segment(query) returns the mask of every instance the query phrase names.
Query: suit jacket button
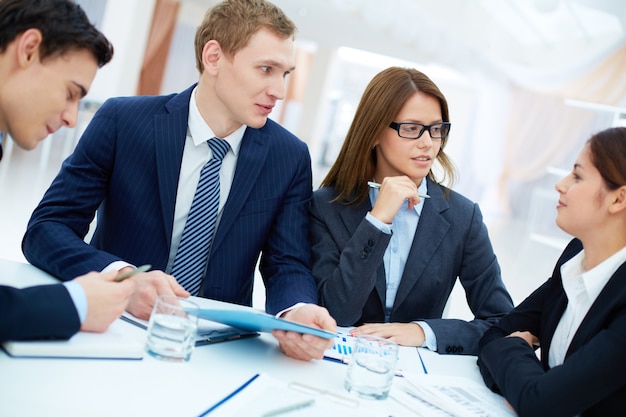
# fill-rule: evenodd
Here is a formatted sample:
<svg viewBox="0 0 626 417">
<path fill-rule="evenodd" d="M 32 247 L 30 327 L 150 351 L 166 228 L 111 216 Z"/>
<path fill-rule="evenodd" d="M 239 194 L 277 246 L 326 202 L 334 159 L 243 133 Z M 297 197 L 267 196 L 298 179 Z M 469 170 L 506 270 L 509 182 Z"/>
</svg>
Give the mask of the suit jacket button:
<svg viewBox="0 0 626 417">
<path fill-rule="evenodd" d="M 361 252 L 360 257 L 362 259 L 366 259 L 368 256 L 366 252 Z"/>
<path fill-rule="evenodd" d="M 370 253 L 372 249 L 370 248 L 372 247 L 364 247 L 363 250 L 365 253 Z"/>
<path fill-rule="evenodd" d="M 369 247 L 373 247 L 375 243 L 374 241 L 375 240 L 369 239 L 367 244 L 368 244 Z"/>
<path fill-rule="evenodd" d="M 450 353 L 452 352 L 452 348 L 451 346 L 447 346 L 446 349 L 446 353 Z"/>
</svg>

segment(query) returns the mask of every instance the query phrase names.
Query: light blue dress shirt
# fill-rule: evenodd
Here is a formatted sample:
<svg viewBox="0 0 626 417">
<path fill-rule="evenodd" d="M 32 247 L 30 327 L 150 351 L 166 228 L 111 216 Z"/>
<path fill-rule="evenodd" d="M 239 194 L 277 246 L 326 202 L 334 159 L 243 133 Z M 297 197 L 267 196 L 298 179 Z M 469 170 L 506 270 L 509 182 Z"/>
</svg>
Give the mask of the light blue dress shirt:
<svg viewBox="0 0 626 417">
<path fill-rule="evenodd" d="M 421 199 L 420 203 L 411 210 L 407 207 L 409 202 L 405 200 L 402 206 L 392 221 L 391 225 L 384 223 L 373 216 L 368 212 L 366 216 L 367 220 L 384 233 L 392 235 L 383 257 L 386 280 L 386 293 L 385 322 L 389 322 L 390 316 L 402 276 L 413 241 L 425 199 Z M 418 321 L 425 334 L 425 340 L 422 346 L 434 351 L 436 350 L 436 337 L 430 326 L 422 321 Z M 373 208 L 379 193 L 379 189 L 371 188 L 369 196 Z M 427 181 L 423 180 L 418 188 L 419 194 L 427 194 Z"/>
<path fill-rule="evenodd" d="M 64 284 L 69 293 L 78 313 L 81 325 L 83 323 L 86 317 L 88 306 L 87 298 L 85 293 L 81 285 L 73 280 L 62 283 Z"/>
</svg>

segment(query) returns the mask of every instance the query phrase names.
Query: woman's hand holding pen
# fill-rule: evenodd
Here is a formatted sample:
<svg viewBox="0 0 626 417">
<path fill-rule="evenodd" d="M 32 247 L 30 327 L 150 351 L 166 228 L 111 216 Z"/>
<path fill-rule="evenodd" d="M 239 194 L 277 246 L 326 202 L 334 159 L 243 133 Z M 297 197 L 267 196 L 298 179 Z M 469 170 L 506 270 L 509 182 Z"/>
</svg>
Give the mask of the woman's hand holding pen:
<svg viewBox="0 0 626 417">
<path fill-rule="evenodd" d="M 379 189 L 379 194 L 374 206 L 370 212 L 372 216 L 385 223 L 390 224 L 402 206 L 405 200 L 408 200 L 409 209 L 411 209 L 420 202 L 417 186 L 408 176 L 399 176 L 397 177 L 388 177 L 384 178 Z"/>
</svg>

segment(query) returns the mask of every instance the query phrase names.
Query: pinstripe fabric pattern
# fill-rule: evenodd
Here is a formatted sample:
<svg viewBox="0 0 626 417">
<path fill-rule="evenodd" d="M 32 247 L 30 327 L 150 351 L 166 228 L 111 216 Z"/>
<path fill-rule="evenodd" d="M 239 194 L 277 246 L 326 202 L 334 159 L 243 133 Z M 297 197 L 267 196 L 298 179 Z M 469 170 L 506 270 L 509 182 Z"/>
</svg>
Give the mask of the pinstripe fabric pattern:
<svg viewBox="0 0 626 417">
<path fill-rule="evenodd" d="M 177 189 L 188 122 L 189 104 L 194 85 L 182 93 L 169 96 L 135 96 L 108 99 L 100 108 L 86 129 L 73 153 L 68 159 L 32 216 L 23 244 L 24 253 L 29 262 L 64 280 L 101 269 L 120 259 L 138 266 L 149 262 L 155 269 L 166 271 L 170 252 Z M 269 118 L 264 126 L 258 129 L 248 128 L 240 145 L 232 187 L 216 228 L 200 296 L 251 306 L 255 268 L 258 264 L 266 289 L 266 312 L 274 314 L 299 302 L 317 303 L 317 291 L 310 269 L 310 247 L 308 237 L 308 206 L 312 185 L 310 156 L 306 144 Z M 83 240 L 98 208 L 97 226 L 89 245 Z"/>
<path fill-rule="evenodd" d="M 179 283 L 192 295 L 198 295 L 202 280 L 209 251 L 213 238 L 219 204 L 220 190 L 219 173 L 223 159 L 229 148 L 228 142 L 218 138 L 212 138 L 207 142 L 212 152 L 212 156 L 202 169 L 198 184 L 172 269 L 172 275 L 176 277 Z"/>
</svg>

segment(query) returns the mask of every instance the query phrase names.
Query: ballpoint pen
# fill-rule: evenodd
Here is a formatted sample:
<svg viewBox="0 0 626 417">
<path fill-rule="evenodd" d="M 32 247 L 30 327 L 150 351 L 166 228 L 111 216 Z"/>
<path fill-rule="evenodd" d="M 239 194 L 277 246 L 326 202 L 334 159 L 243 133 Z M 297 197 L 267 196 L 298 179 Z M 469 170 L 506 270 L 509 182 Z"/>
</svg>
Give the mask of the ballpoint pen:
<svg viewBox="0 0 626 417">
<path fill-rule="evenodd" d="M 115 282 L 120 282 L 136 274 L 148 271 L 151 267 L 150 263 L 136 268 L 123 273 L 115 278 Z"/>
<path fill-rule="evenodd" d="M 369 187 L 379 189 L 381 186 L 381 184 L 372 181 L 368 181 L 368 183 L 367 183 Z M 421 198 L 430 198 L 430 196 L 426 194 L 418 193 L 418 196 Z"/>
<path fill-rule="evenodd" d="M 311 398 L 303 401 L 277 408 L 264 413 L 262 416 L 265 417 L 275 416 L 286 413 L 303 408 L 313 405 L 316 399 Z"/>
</svg>

